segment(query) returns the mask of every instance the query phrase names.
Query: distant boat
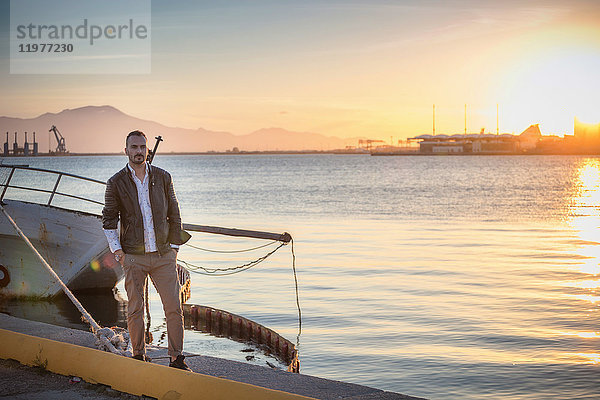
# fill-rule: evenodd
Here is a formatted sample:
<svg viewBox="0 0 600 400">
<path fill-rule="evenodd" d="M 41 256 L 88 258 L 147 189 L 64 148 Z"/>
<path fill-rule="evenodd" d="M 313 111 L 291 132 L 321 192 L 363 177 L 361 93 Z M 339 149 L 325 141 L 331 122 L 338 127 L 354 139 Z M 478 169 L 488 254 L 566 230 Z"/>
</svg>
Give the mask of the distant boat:
<svg viewBox="0 0 600 400">
<path fill-rule="evenodd" d="M 71 209 L 57 207 L 52 204 L 56 197 L 64 197 L 80 202 L 102 204 L 97 201 L 72 194 L 56 191 L 61 178 L 68 177 L 72 184 L 88 183 L 104 185 L 104 182 L 60 172 L 14 165 L 0 165 L 0 200 L 7 212 L 67 286 L 72 290 L 94 290 L 99 291 L 112 289 L 124 275 L 121 265 L 116 261 L 110 251 L 102 229 L 101 217 L 92 213 Z M 52 278 L 32 251 L 18 235 L 5 216 L 0 213 L 0 295 L 11 297 L 52 297 L 62 292 L 59 283 Z M 40 196 L 50 198 L 45 202 L 26 201 L 22 198 L 40 198 Z M 54 190 L 40 188 L 40 181 L 54 185 Z"/>
</svg>

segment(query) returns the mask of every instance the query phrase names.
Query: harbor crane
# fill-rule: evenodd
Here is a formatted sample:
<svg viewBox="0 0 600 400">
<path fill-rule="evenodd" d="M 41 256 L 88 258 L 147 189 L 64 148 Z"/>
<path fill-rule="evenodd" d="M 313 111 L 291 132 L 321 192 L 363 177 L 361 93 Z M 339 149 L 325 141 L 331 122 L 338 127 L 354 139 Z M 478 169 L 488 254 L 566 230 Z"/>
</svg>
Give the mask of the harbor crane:
<svg viewBox="0 0 600 400">
<path fill-rule="evenodd" d="M 359 139 L 359 143 L 358 144 L 359 148 L 363 148 L 367 150 L 368 151 L 372 150 L 373 147 L 373 143 L 384 143 L 386 142 L 382 140 L 366 139 Z"/>
<path fill-rule="evenodd" d="M 63 154 L 67 153 L 67 151 L 64 137 L 62 135 L 56 126 L 52 125 L 52 126 L 49 131 L 49 132 L 53 132 L 58 144 L 56 148 L 55 153 Z"/>
</svg>

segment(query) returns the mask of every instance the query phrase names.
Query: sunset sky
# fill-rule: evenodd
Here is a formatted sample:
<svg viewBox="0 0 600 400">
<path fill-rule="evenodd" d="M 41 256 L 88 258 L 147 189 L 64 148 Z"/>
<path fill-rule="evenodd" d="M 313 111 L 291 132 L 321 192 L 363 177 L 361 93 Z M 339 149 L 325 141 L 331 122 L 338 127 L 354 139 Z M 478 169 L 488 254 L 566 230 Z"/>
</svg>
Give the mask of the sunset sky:
<svg viewBox="0 0 600 400">
<path fill-rule="evenodd" d="M 128 114 L 172 126 L 228 131 L 242 135 L 268 126 L 342 137 L 364 136 L 390 141 L 432 132 L 432 104 L 436 104 L 436 133 L 462 133 L 464 129 L 464 104 L 468 104 L 468 130 L 496 132 L 496 104 L 500 104 L 500 132 L 518 133 L 538 122 L 543 134 L 573 134 L 573 117 L 592 124 L 600 121 L 600 1 L 365 1 L 191 1 L 152 2 L 152 73 L 137 75 L 9 75 L 9 1 L 1 0 L 2 19 L 0 115 L 26 117 L 89 105 L 111 105 Z"/>
</svg>

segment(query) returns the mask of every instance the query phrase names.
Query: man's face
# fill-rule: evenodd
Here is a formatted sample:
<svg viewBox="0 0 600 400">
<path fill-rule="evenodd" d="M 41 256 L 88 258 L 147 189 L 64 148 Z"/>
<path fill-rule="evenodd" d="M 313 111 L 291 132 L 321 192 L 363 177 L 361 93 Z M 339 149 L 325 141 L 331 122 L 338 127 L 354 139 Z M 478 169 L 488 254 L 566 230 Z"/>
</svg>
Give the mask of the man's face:
<svg viewBox="0 0 600 400">
<path fill-rule="evenodd" d="M 131 136 L 127 141 L 127 146 L 125 149 L 126 154 L 128 155 L 129 161 L 133 164 L 143 164 L 146 160 L 147 154 L 146 139 L 141 136 Z"/>
</svg>

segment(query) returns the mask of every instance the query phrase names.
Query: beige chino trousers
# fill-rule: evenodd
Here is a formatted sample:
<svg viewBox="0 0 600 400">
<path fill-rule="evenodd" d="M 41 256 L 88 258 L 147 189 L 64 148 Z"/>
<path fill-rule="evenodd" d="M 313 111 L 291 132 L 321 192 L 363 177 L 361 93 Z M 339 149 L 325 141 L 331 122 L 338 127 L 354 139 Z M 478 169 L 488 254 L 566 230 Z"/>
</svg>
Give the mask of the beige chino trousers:
<svg viewBox="0 0 600 400">
<path fill-rule="evenodd" d="M 158 252 L 141 255 L 126 254 L 124 258 L 125 286 L 128 298 L 128 309 L 127 324 L 134 355 L 140 355 L 145 354 L 144 327 L 144 285 L 149 274 L 155 286 L 162 302 L 167 324 L 168 346 L 168 354 L 173 357 L 181 355 L 183 347 L 183 314 L 180 299 L 180 289 L 176 269 L 177 253 L 173 250 L 162 256 Z"/>
</svg>

